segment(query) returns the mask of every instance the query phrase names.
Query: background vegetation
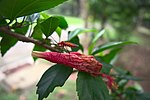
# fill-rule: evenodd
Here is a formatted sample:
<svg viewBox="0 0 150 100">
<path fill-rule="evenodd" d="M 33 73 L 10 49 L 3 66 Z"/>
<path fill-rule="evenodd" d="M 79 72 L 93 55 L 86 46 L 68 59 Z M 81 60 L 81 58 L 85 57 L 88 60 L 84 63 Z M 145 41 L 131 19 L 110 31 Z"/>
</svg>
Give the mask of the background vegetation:
<svg viewBox="0 0 150 100">
<path fill-rule="evenodd" d="M 124 46 L 130 44 L 138 44 L 149 48 L 150 26 L 150 0 L 126 0 L 128 1 L 120 0 L 115 1 L 109 0 L 69 0 L 71 1 L 63 0 L 55 0 L 54 2 L 47 0 L 41 4 L 41 0 L 37 1 L 32 0 L 30 1 L 18 0 L 14 3 L 13 1 L 9 0 L 0 0 L 0 35 L 1 39 L 0 46 L 2 56 L 13 46 L 19 41 L 35 43 L 34 50 L 41 51 L 51 50 L 49 51 L 63 52 L 67 51 L 59 51 L 60 49 L 55 42 L 54 48 L 53 45 L 54 41 L 50 37 L 55 31 L 59 37 L 63 36 L 62 30 L 66 30 L 69 25 L 77 25 L 84 24 L 84 28 L 85 27 L 89 29 L 82 28 L 78 28 L 67 33 L 69 36 L 68 41 L 79 45 L 79 47 L 70 51 L 88 51 L 88 54 L 93 55 L 103 64 L 103 68 L 101 72 L 108 74 L 116 78 L 116 81 L 119 86 L 118 90 L 113 90 L 109 92 L 105 85 L 103 80 L 94 78 L 84 73 L 79 72 L 77 82 L 76 80 L 77 94 L 80 100 L 100 100 L 113 99 L 124 100 L 122 99 L 131 100 L 146 100 L 150 99 L 149 94 L 144 92 L 142 88 L 139 84 L 140 79 L 134 76 L 131 71 L 129 71 L 123 67 L 122 68 L 117 59 L 119 53 Z M 40 95 L 39 100 L 47 97 L 50 92 L 53 92 L 50 96 L 50 99 L 59 99 L 59 96 L 65 100 L 69 100 L 69 98 L 76 98 L 76 94 L 74 88 L 69 88 L 75 86 L 75 83 L 69 82 L 64 86 L 65 90 L 62 87 L 61 93 L 57 96 L 57 90 L 53 91 L 54 88 L 59 85 L 60 86 L 65 83 L 66 79 L 62 79 L 61 73 L 56 77 L 51 77 L 51 79 L 57 78 L 63 80 L 63 84 L 60 84 L 57 80 L 52 84 L 48 81 L 49 84 L 38 86 L 38 88 L 44 88 L 44 90 L 37 90 L 37 93 Z M 89 44 L 83 48 L 83 46 L 80 42 L 80 38 L 77 36 L 83 33 L 89 36 Z M 9 94 L 4 97 L 5 93 L 1 88 L 2 96 L 2 100 L 6 100 L 10 98 L 15 100 L 21 93 Z M 46 73 L 46 76 L 40 80 L 41 83 L 47 79 L 45 77 L 51 75 L 51 73 Z M 31 96 L 27 93 L 26 95 L 29 100 L 35 98 L 35 95 Z M 70 16 L 79 17 L 83 19 L 83 20 L 77 18 L 67 17 L 63 16 Z M 55 71 L 60 70 L 60 69 L 55 67 Z M 65 93 L 70 96 L 64 96 Z M 68 91 L 72 91 L 71 95 Z M 51 84 L 52 88 L 48 87 Z M 109 72 L 111 68 L 113 71 Z M 147 67 L 143 67 L 144 70 Z M 56 6 L 59 4 L 63 5 Z M 78 87 L 83 87 L 82 89 Z M 94 85 L 97 84 L 97 87 Z M 49 8 L 53 8 L 49 10 Z M 33 89 L 31 92 L 35 90 Z M 53 7 L 58 6 L 55 8 Z M 89 93 L 90 95 L 86 94 Z M 99 84 L 96 83 L 99 82 Z"/>
</svg>

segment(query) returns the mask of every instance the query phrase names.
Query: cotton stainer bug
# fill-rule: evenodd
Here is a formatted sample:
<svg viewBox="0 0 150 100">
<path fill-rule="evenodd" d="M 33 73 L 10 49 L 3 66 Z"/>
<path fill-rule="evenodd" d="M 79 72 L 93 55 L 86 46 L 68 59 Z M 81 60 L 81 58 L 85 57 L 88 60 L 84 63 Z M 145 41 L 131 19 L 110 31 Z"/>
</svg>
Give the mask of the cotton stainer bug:
<svg viewBox="0 0 150 100">
<path fill-rule="evenodd" d="M 56 44 L 56 46 L 58 46 L 62 51 L 63 49 L 63 53 L 64 51 L 69 53 L 70 53 L 70 52 L 67 47 L 74 48 L 78 47 L 78 45 L 67 41 L 62 41 Z"/>
<path fill-rule="evenodd" d="M 79 46 L 75 44 L 70 42 L 64 41 L 60 41 L 62 42 L 57 43 L 59 47 L 65 47 L 65 46 L 73 48 L 75 48 Z"/>
<path fill-rule="evenodd" d="M 65 47 L 75 48 L 79 46 L 78 45 L 67 41 L 62 41 L 58 43 L 57 42 L 51 35 L 52 40 L 56 43 L 54 44 L 57 48 L 58 47 L 66 51 L 68 51 Z"/>
</svg>

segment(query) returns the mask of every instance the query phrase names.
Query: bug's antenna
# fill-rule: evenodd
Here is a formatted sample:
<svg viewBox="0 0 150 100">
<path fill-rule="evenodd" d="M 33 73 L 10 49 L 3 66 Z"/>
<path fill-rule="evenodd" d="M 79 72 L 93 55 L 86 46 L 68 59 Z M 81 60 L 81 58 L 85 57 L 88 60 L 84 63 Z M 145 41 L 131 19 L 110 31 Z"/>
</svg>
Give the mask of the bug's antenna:
<svg viewBox="0 0 150 100">
<path fill-rule="evenodd" d="M 51 36 L 50 36 L 53 41 L 57 44 L 59 43 Z"/>
<path fill-rule="evenodd" d="M 68 36 L 67 37 L 69 41 L 69 35 L 71 31 L 68 31 Z"/>
</svg>

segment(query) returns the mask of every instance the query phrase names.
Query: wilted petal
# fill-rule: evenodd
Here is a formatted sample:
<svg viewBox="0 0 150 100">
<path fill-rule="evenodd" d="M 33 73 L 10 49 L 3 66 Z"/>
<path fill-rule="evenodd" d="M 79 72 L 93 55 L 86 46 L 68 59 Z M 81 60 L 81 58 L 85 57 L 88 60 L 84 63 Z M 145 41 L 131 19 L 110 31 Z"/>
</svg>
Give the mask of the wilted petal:
<svg viewBox="0 0 150 100">
<path fill-rule="evenodd" d="M 118 86 L 112 77 L 108 75 L 104 74 L 100 74 L 100 75 L 107 80 L 105 80 L 106 82 L 108 87 L 111 89 L 113 88 L 116 89 L 118 88 Z"/>
<path fill-rule="evenodd" d="M 88 55 L 90 56 L 86 55 L 76 52 L 65 53 L 51 52 L 33 52 L 32 55 L 33 56 L 45 59 L 49 61 L 54 63 L 63 64 L 70 67 L 75 68 L 80 71 L 86 72 L 91 74 L 92 76 L 96 76 L 100 75 L 107 80 L 106 81 L 106 82 L 109 88 L 115 88 L 116 90 L 117 86 L 113 78 L 112 77 L 105 74 L 101 74 L 100 71 L 102 67 L 102 64 L 95 59 L 94 56 Z"/>
<path fill-rule="evenodd" d="M 73 68 L 76 68 L 77 70 L 89 73 L 94 76 L 98 76 L 100 73 L 101 67 L 102 69 L 102 64 L 97 61 L 94 57 L 90 55 L 90 56 L 85 55 L 77 52 L 64 53 L 52 52 L 33 52 L 32 54 L 33 56 L 45 59 L 54 63 L 63 64 L 69 66 Z"/>
</svg>

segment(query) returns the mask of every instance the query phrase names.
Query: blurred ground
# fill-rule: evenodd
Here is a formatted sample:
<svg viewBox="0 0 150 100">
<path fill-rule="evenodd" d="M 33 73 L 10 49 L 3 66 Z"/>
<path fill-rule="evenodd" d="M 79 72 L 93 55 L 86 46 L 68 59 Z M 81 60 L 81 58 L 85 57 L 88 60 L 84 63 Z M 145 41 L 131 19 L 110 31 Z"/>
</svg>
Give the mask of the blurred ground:
<svg viewBox="0 0 150 100">
<path fill-rule="evenodd" d="M 136 76 L 142 79 L 143 81 L 140 82 L 145 91 L 150 92 L 150 86 L 149 88 L 150 80 L 150 73 L 149 75 L 150 71 L 150 47 L 138 45 L 135 46 L 131 45 L 133 46 L 129 46 L 125 48 L 124 48 L 117 62 L 117 66 L 125 67 L 125 68 L 129 70 Z"/>
<path fill-rule="evenodd" d="M 70 80 L 68 80 L 63 87 L 59 87 L 54 90 L 54 92 L 49 95 L 48 98 L 44 99 L 45 100 L 77 100 L 77 97 L 75 87 L 75 82 Z M 0 87 L 0 100 L 37 100 L 36 89 L 35 85 L 37 84 L 33 84 L 33 86 L 25 90 L 21 91 L 12 92 L 8 93 L 5 91 Z"/>
</svg>

